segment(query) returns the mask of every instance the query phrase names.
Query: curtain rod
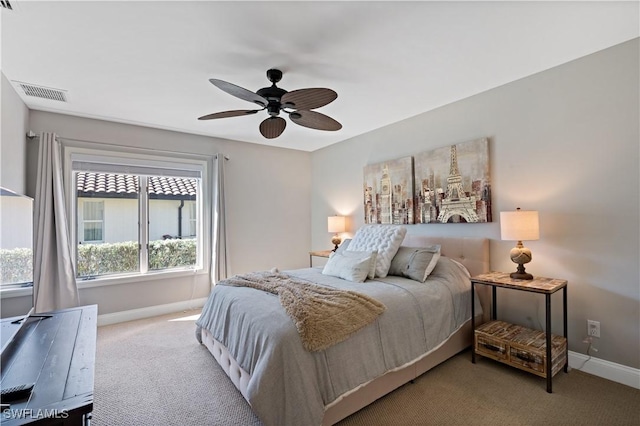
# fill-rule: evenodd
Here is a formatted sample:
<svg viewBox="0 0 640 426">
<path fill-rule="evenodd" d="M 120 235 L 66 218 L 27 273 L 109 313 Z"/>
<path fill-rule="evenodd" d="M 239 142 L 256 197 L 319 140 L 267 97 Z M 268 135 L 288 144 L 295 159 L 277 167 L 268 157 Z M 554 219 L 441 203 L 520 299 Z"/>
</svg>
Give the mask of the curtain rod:
<svg viewBox="0 0 640 426">
<path fill-rule="evenodd" d="M 69 141 L 86 143 L 99 145 L 104 146 L 104 145 L 114 147 L 122 148 L 122 145 L 113 144 L 101 142 L 97 142 L 77 139 L 68 138 L 64 137 L 58 135 L 58 138 Z M 200 155 L 204 154 L 197 154 L 180 152 L 164 150 L 157 150 L 155 149 L 152 151 L 169 154 L 173 154 L 180 153 L 178 154 Z M 27 139 L 31 140 L 40 138 L 41 136 L 30 130 L 26 134 Z M 230 156 L 224 155 L 223 156 L 225 160 L 230 160 Z M 217 157 L 220 153 L 212 154 L 213 157 Z M 136 149 L 145 149 L 143 148 L 137 148 L 133 147 Z"/>
</svg>

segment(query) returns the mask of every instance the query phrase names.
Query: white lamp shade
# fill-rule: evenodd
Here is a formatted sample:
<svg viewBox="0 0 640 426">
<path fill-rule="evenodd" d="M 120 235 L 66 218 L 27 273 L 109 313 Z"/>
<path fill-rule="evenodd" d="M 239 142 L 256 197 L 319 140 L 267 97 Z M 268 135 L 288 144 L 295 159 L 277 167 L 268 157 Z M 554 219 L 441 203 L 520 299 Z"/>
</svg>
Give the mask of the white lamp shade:
<svg viewBox="0 0 640 426">
<path fill-rule="evenodd" d="M 503 240 L 523 241 L 538 240 L 539 238 L 539 220 L 537 211 L 528 211 L 516 210 L 518 211 L 500 212 L 501 238 Z"/>
<path fill-rule="evenodd" d="M 345 217 L 343 216 L 332 216 L 328 217 L 328 232 L 331 233 L 340 233 L 345 232 Z"/>
</svg>

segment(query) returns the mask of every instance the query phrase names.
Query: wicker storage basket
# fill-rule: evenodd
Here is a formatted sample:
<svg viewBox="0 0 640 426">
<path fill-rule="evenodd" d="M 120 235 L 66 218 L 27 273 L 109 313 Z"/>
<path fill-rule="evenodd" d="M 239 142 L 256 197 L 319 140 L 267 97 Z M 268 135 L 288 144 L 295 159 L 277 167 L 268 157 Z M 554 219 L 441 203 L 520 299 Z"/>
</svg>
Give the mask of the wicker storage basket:
<svg viewBox="0 0 640 426">
<path fill-rule="evenodd" d="M 502 362 L 542 377 L 546 377 L 546 339 L 544 331 L 534 330 L 501 321 L 492 321 L 479 326 L 474 333 L 474 348 L 477 354 Z M 563 368 L 566 358 L 566 339 L 560 336 L 552 335 L 552 349 L 551 353 L 552 377 Z"/>
</svg>

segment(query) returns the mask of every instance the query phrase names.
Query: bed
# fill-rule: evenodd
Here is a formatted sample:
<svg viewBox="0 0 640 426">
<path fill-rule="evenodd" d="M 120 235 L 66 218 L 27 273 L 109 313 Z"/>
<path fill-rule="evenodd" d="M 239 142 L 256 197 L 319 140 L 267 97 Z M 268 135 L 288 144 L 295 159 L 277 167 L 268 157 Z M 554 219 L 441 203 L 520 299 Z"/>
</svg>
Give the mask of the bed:
<svg viewBox="0 0 640 426">
<path fill-rule="evenodd" d="M 331 425 L 364 407 L 387 393 L 412 380 L 471 345 L 471 301 L 469 276 L 489 271 L 489 243 L 487 239 L 471 238 L 434 238 L 403 234 L 402 247 L 423 247 L 439 245 L 441 256 L 425 283 L 398 276 L 377 277 L 358 283 L 322 274 L 323 268 L 310 268 L 283 272 L 294 279 L 348 291 L 355 291 L 382 303 L 386 310 L 373 321 L 346 339 L 325 349 L 314 351 L 306 350 L 292 321 L 273 294 L 251 288 L 226 285 L 216 285 L 197 322 L 196 337 L 211 353 L 265 425 Z M 476 307 L 477 323 L 481 323 L 488 313 L 488 294 L 477 293 Z"/>
</svg>

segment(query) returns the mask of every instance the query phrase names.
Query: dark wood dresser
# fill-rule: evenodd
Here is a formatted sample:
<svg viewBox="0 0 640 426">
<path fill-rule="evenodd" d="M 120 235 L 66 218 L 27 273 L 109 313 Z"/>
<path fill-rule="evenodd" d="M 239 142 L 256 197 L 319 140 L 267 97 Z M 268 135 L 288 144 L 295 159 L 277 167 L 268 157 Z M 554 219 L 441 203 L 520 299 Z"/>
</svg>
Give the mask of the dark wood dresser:
<svg viewBox="0 0 640 426">
<path fill-rule="evenodd" d="M 0 381 L 2 389 L 29 383 L 35 384 L 29 398 L 7 404 L 2 400 L 2 411 L 0 418 L 1 426 L 10 426 L 28 424 L 39 425 L 89 425 L 93 404 L 94 375 L 97 329 L 97 305 L 92 305 L 51 312 L 30 317 L 21 329 L 11 346 L 2 356 L 1 377 Z M 2 319 L 3 323 L 14 319 Z"/>
</svg>

